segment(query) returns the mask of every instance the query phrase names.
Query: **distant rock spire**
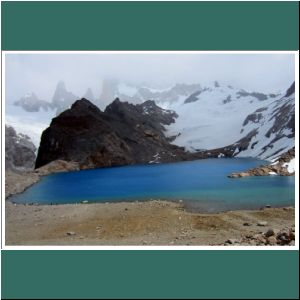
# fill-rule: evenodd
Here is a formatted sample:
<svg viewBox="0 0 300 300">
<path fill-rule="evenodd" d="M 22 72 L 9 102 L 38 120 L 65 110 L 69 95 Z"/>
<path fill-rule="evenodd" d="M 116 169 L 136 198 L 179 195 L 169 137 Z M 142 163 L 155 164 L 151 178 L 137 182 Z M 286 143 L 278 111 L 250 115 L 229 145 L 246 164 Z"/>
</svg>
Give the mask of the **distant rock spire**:
<svg viewBox="0 0 300 300">
<path fill-rule="evenodd" d="M 68 91 L 67 90 L 64 81 L 60 80 L 57 85 L 52 99 L 52 103 L 53 107 L 55 107 L 57 112 L 56 113 L 57 115 L 61 113 L 63 111 L 69 108 L 79 97 Z"/>
<path fill-rule="evenodd" d="M 216 88 L 220 87 L 220 85 L 218 81 L 216 81 L 215 80 L 214 85 Z"/>
<path fill-rule="evenodd" d="M 118 94 L 118 81 L 114 79 L 104 79 L 102 83 L 102 88 L 100 97 L 100 101 L 105 101 L 103 102 L 112 101 L 117 95 L 115 94 Z"/>
<path fill-rule="evenodd" d="M 90 100 L 92 102 L 94 102 L 95 98 L 94 99 L 94 95 L 91 88 L 88 88 L 83 97 L 84 98 Z"/>
<path fill-rule="evenodd" d="M 14 102 L 14 105 L 22 107 L 25 111 L 30 112 L 38 112 L 42 109 L 46 111 L 52 108 L 51 104 L 49 102 L 39 99 L 34 92 L 29 92 L 27 93 L 17 101 Z"/>
</svg>

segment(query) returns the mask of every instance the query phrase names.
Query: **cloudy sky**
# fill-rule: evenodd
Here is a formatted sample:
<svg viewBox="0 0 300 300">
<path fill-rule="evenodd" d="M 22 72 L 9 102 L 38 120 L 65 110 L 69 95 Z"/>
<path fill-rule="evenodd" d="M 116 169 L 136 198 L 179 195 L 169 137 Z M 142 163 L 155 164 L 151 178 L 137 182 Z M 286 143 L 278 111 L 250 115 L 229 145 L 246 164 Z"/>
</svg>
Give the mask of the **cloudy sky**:
<svg viewBox="0 0 300 300">
<path fill-rule="evenodd" d="M 96 97 L 100 96 L 102 80 L 106 78 L 115 78 L 128 83 L 148 85 L 161 88 L 170 86 L 176 83 L 199 83 L 206 84 L 216 80 L 225 84 L 230 84 L 251 91 L 270 92 L 285 91 L 294 80 L 295 75 L 294 68 L 294 54 L 211 54 L 191 53 L 187 54 L 163 53 L 122 53 L 100 53 L 78 54 L 74 53 L 58 54 L 50 54 L 37 53 L 33 54 L 5 54 L 5 83 L 6 101 L 12 102 L 17 100 L 27 92 L 34 91 L 40 99 L 51 101 L 56 84 L 60 80 L 65 81 L 67 89 L 77 95 L 82 96 L 88 87 L 91 87 Z"/>
</svg>

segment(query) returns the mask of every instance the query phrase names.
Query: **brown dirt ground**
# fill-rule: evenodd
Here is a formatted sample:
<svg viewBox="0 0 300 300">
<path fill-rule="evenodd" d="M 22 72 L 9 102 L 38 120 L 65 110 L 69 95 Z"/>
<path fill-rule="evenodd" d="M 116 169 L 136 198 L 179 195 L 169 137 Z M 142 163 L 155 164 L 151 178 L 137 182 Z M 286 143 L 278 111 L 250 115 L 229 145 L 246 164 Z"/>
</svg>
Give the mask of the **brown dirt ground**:
<svg viewBox="0 0 300 300">
<path fill-rule="evenodd" d="M 266 231 L 270 228 L 277 230 L 295 226 L 295 208 L 267 208 L 257 211 L 234 211 L 212 214 L 206 214 L 186 211 L 180 203 L 155 200 L 149 202 L 82 204 L 50 205 L 18 205 L 6 200 L 5 221 L 5 235 L 6 245 L 215 245 L 224 243 L 227 239 L 239 239 L 243 236 L 250 234 L 254 235 Z M 267 221 L 268 225 L 264 227 L 257 226 L 257 222 Z M 244 222 L 249 222 L 252 226 L 244 226 Z M 74 232 L 74 235 L 68 235 L 68 232 Z"/>
</svg>

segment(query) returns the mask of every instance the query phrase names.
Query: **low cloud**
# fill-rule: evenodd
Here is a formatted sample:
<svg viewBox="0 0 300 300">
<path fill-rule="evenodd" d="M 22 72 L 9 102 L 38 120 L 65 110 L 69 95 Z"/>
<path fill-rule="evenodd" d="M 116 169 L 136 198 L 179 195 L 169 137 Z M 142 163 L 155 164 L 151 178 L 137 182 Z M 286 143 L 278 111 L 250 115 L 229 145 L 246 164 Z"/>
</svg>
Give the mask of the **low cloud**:
<svg viewBox="0 0 300 300">
<path fill-rule="evenodd" d="M 58 80 L 64 80 L 68 90 L 81 97 L 90 86 L 96 98 L 100 96 L 102 80 L 106 78 L 115 78 L 130 83 L 141 85 L 148 85 L 162 88 L 178 83 L 199 83 L 204 85 L 216 80 L 224 83 L 233 85 L 251 91 L 270 92 L 285 91 L 294 80 L 295 75 L 294 54 L 216 54 L 186 53 L 182 54 L 167 53 L 98 53 L 80 54 L 76 53 L 56 54 L 45 54 L 41 53 L 33 54 L 5 54 L 5 75 L 6 101 L 13 102 L 29 91 L 33 91 L 42 99 L 50 101 Z"/>
</svg>

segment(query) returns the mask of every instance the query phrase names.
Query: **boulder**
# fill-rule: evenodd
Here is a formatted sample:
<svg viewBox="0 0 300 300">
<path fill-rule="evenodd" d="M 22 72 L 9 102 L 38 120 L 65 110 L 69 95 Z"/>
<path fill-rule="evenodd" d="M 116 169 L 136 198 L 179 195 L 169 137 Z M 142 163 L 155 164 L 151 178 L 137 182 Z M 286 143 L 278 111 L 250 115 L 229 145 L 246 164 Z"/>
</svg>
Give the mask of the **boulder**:
<svg viewBox="0 0 300 300">
<path fill-rule="evenodd" d="M 267 237 L 270 237 L 275 235 L 275 233 L 273 229 L 269 229 L 267 232 L 266 231 L 264 235 Z"/>
<path fill-rule="evenodd" d="M 258 226 L 259 226 L 263 227 L 268 225 L 268 222 L 264 221 L 260 221 L 262 222 L 258 222 L 257 225 Z"/>
</svg>

